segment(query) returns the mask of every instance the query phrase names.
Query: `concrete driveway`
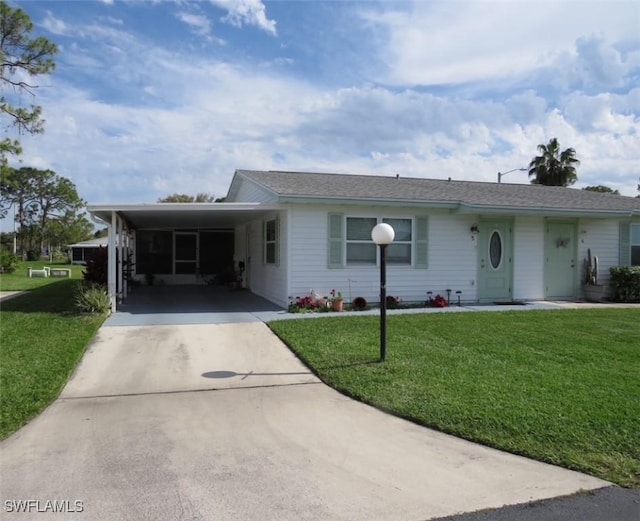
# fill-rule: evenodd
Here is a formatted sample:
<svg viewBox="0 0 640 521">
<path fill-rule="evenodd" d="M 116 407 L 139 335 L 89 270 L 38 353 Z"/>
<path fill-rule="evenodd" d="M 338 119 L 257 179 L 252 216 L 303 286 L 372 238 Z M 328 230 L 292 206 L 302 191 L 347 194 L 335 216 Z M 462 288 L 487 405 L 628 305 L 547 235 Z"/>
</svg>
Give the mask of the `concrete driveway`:
<svg viewBox="0 0 640 521">
<path fill-rule="evenodd" d="M 33 422 L 1 444 L 2 519 L 43 519 L 43 514 L 9 513 L 7 501 L 38 500 L 38 509 L 47 508 L 46 500 L 68 501 L 67 510 L 76 509 L 79 500 L 83 511 L 50 517 L 57 519 L 117 520 L 344 520 L 373 520 L 414 521 L 562 495 L 607 486 L 608 482 L 476 445 L 406 422 L 346 398 L 318 381 L 261 322 L 240 323 L 151 326 L 102 327 L 60 398 Z"/>
</svg>

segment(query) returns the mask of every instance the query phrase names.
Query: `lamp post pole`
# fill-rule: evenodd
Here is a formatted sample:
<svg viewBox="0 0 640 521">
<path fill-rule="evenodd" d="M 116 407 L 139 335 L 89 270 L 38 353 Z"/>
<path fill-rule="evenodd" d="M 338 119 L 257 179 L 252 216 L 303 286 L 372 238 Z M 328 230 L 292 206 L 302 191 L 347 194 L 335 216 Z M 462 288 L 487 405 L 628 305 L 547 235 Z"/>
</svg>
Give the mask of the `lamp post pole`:
<svg viewBox="0 0 640 521">
<path fill-rule="evenodd" d="M 517 169 L 513 169 L 506 172 L 498 172 L 498 183 L 501 183 L 501 178 L 506 175 L 513 172 L 518 171 L 527 171 L 527 169 L 525 168 L 515 168 Z"/>
<path fill-rule="evenodd" d="M 393 228 L 388 223 L 380 223 L 374 227 L 371 233 L 372 239 L 380 248 L 380 361 L 383 362 L 386 360 L 386 260 L 387 246 L 392 243 L 395 236 Z"/>
<path fill-rule="evenodd" d="M 386 357 L 386 258 L 387 244 L 381 244 L 380 247 L 381 258 L 380 273 L 380 361 L 385 361 Z"/>
</svg>

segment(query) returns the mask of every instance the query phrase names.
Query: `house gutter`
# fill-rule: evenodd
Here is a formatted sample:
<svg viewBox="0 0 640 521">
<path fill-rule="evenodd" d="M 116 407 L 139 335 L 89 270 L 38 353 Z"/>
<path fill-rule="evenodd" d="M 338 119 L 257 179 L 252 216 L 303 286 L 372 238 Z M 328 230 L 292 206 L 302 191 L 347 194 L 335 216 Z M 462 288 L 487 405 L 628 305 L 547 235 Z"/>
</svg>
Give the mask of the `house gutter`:
<svg viewBox="0 0 640 521">
<path fill-rule="evenodd" d="M 582 209 L 570 209 L 542 207 L 499 206 L 470 204 L 459 201 L 425 201 L 369 198 L 341 198 L 330 196 L 281 196 L 278 201 L 285 203 L 325 204 L 330 203 L 340 205 L 369 205 L 374 204 L 395 207 L 399 206 L 404 207 L 447 209 L 453 214 L 488 214 L 501 215 L 505 214 L 514 215 L 538 215 L 543 214 L 548 217 L 558 216 L 593 217 L 631 217 L 635 215 L 640 215 L 640 210 L 604 210 Z"/>
<path fill-rule="evenodd" d="M 588 217 L 596 217 L 600 218 L 611 217 L 631 217 L 635 214 L 640 213 L 632 210 L 605 210 L 583 209 L 564 209 L 545 207 L 532 207 L 528 208 L 508 206 L 499 207 L 487 205 L 472 205 L 464 203 L 460 203 L 456 213 L 465 214 L 481 214 L 538 215 L 542 214 L 547 217 L 561 216 Z"/>
<path fill-rule="evenodd" d="M 459 202 L 435 201 L 423 201 L 396 199 L 360 198 L 339 198 L 331 196 L 280 196 L 278 200 L 282 203 L 328 204 L 327 203 L 342 205 L 368 205 L 372 204 L 388 206 L 417 207 L 424 207 L 444 209 L 454 209 L 459 206 Z"/>
</svg>

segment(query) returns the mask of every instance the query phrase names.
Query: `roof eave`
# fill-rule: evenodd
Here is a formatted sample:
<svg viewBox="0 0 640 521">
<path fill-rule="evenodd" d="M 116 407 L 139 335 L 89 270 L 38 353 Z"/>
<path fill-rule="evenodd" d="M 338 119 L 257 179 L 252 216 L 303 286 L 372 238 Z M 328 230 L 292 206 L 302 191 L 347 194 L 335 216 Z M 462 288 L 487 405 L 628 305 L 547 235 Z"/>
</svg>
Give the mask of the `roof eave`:
<svg viewBox="0 0 640 521">
<path fill-rule="evenodd" d="M 464 214 L 495 214 L 526 215 L 538 215 L 542 214 L 548 217 L 562 216 L 585 217 L 596 217 L 600 218 L 613 217 L 631 217 L 639 212 L 627 210 L 613 210 L 609 209 L 605 210 L 572 208 L 536 207 L 494 206 L 496 205 L 483 205 L 460 203 L 457 213 Z"/>
<path fill-rule="evenodd" d="M 288 195 L 279 197 L 279 202 L 284 203 L 323 204 L 329 203 L 339 205 L 356 205 L 373 204 L 383 206 L 409 206 L 451 209 L 459 207 L 459 202 L 435 201 L 413 200 L 359 197 L 360 198 L 349 198 L 329 196 L 304 196 Z"/>
</svg>

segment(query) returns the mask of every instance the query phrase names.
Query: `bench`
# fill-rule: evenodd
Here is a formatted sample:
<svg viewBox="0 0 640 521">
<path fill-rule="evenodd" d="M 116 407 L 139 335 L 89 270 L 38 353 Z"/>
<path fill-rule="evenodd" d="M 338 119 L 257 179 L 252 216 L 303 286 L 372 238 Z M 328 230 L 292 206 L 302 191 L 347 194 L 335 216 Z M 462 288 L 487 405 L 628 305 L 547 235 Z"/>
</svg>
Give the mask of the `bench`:
<svg viewBox="0 0 640 521">
<path fill-rule="evenodd" d="M 34 269 L 30 267 L 28 269 L 28 274 L 29 278 L 45 277 L 45 278 L 50 276 L 50 268 L 46 267 L 42 269 Z"/>
<path fill-rule="evenodd" d="M 28 274 L 29 278 L 44 277 L 54 277 L 71 278 L 71 269 L 67 268 L 55 268 L 45 267 L 41 269 L 34 269 L 30 267 L 28 269 Z"/>
<path fill-rule="evenodd" d="M 71 269 L 67 268 L 49 268 L 50 273 L 49 277 L 67 277 L 67 278 L 71 277 Z"/>
</svg>

